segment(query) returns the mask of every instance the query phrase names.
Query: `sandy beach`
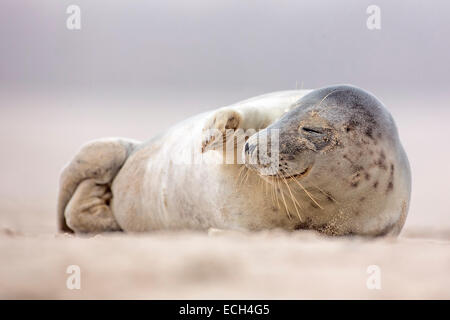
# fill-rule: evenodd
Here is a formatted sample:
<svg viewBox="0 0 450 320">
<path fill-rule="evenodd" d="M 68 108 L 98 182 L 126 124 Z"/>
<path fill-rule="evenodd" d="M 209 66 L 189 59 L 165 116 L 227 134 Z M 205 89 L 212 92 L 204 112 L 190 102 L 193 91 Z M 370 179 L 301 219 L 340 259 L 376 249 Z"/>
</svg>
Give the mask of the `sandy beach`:
<svg viewBox="0 0 450 320">
<path fill-rule="evenodd" d="M 223 235 L 211 236 L 189 233 L 164 233 L 141 236 L 98 236 L 88 239 L 60 235 L 34 236 L 8 234 L 2 231 L 0 249 L 3 262 L 0 267 L 0 298 L 106 299 L 291 299 L 450 299 L 450 279 L 448 275 L 450 268 L 449 232 L 408 233 L 400 238 L 371 241 L 356 239 L 324 239 L 309 233 L 288 234 L 273 231 L 247 235 Z M 67 277 L 66 270 L 69 265 L 79 265 L 81 272 L 81 290 L 69 290 L 66 286 Z M 381 273 L 381 288 L 369 290 L 366 285 L 369 275 L 366 268 L 371 265 L 379 266 Z"/>
</svg>

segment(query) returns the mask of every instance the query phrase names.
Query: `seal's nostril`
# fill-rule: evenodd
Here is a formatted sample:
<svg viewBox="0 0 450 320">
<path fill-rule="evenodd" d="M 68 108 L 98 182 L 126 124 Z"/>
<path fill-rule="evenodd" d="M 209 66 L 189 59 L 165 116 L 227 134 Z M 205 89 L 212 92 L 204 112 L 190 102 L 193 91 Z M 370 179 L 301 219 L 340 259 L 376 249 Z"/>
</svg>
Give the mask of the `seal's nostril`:
<svg viewBox="0 0 450 320">
<path fill-rule="evenodd" d="M 252 155 L 254 150 L 255 150 L 257 146 L 256 144 L 251 144 L 253 145 L 249 145 L 248 151 L 250 155 Z"/>
<path fill-rule="evenodd" d="M 249 148 L 249 144 L 247 142 L 245 145 L 245 152 L 248 152 Z"/>
</svg>

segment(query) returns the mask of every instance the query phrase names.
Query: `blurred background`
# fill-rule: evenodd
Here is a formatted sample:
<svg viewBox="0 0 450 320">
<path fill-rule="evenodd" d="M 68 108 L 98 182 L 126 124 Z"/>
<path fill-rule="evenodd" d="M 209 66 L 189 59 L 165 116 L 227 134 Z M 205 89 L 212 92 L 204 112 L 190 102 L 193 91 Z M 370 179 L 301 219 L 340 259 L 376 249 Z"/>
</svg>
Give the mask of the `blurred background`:
<svg viewBox="0 0 450 320">
<path fill-rule="evenodd" d="M 313 88 L 340 83 L 349 83 L 370 91 L 383 101 L 396 120 L 402 141 L 410 160 L 413 176 L 412 202 L 406 227 L 450 228 L 449 191 L 447 183 L 450 179 L 449 122 L 450 47 L 450 3 L 446 1 L 328 0 L 309 1 L 263 0 L 118 1 L 106 0 L 1 0 L 0 12 L 0 227 L 27 233 L 53 233 L 56 229 L 56 197 L 59 172 L 83 142 L 105 136 L 121 136 L 145 140 L 188 116 L 267 92 L 300 88 Z M 81 8 L 81 30 L 68 30 L 66 8 L 73 3 Z M 381 30 L 368 30 L 366 8 L 373 3 L 381 8 Z"/>
</svg>

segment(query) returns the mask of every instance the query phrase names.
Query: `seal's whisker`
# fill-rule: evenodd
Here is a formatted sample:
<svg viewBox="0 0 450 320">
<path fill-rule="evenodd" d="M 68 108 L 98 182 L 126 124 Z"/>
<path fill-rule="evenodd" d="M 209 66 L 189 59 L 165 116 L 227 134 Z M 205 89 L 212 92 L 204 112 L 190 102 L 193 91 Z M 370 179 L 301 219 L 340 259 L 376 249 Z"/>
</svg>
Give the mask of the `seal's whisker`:
<svg viewBox="0 0 450 320">
<path fill-rule="evenodd" d="M 264 184 L 264 192 L 267 197 L 267 183 L 260 177 L 259 177 L 261 181 L 262 184 Z"/>
<path fill-rule="evenodd" d="M 241 178 L 239 177 L 241 176 L 243 171 L 244 171 L 246 167 L 245 167 L 243 164 L 239 170 L 237 177 L 237 178 Z"/>
<path fill-rule="evenodd" d="M 291 195 L 292 193 L 292 198 L 299 207 L 300 209 L 304 209 L 304 208 L 298 201 L 295 197 L 295 195 L 294 197 L 292 192 Z M 290 187 L 288 185 L 289 191 L 291 191 Z"/>
<path fill-rule="evenodd" d="M 274 187 L 273 185 L 269 183 L 271 194 L 272 202 L 275 206 L 275 196 Z"/>
<path fill-rule="evenodd" d="M 260 178 L 259 181 L 259 185 L 260 187 L 263 183 L 263 179 Z M 259 178 L 259 175 L 258 176 Z"/>
<path fill-rule="evenodd" d="M 288 208 L 284 195 L 284 193 L 280 186 L 279 186 L 280 192 L 284 205 L 284 206 L 286 210 L 287 215 L 289 219 L 292 219 L 291 215 Z M 279 185 L 279 179 L 277 179 L 277 184 Z"/>
<path fill-rule="evenodd" d="M 268 193 L 268 184 L 265 180 L 261 178 L 262 182 L 263 181 L 265 194 L 267 197 Z"/>
<path fill-rule="evenodd" d="M 325 96 L 319 103 L 318 105 L 320 106 L 322 102 L 332 94 L 338 92 L 343 91 L 345 90 L 336 90 L 332 91 L 326 95 Z"/>
<path fill-rule="evenodd" d="M 245 182 L 246 184 L 250 175 L 250 170 L 247 170 L 246 173 L 245 180 Z"/>
<path fill-rule="evenodd" d="M 248 173 L 249 169 L 244 165 L 243 165 L 240 171 L 238 179 L 238 183 L 237 188 L 241 188 L 244 183 L 244 181 Z"/>
<path fill-rule="evenodd" d="M 260 180 L 260 184 L 264 184 L 264 190 L 266 197 L 270 191 L 271 195 L 272 204 L 274 204 L 273 190 L 273 186 L 268 181 L 258 174 L 257 176 L 258 176 Z"/>
<path fill-rule="evenodd" d="M 295 177 L 291 176 L 293 179 L 302 189 L 308 196 L 317 206 L 323 210 L 324 209 L 313 197 L 310 192 L 307 191 L 304 187 Z"/>
<path fill-rule="evenodd" d="M 283 181 L 286 185 L 288 189 L 289 193 L 291 197 L 291 199 L 294 205 L 294 207 L 300 220 L 300 221 L 304 221 L 303 220 L 300 214 L 296 204 L 297 201 L 293 195 L 289 186 L 285 178 L 283 178 Z"/>
<path fill-rule="evenodd" d="M 298 204 L 301 209 L 304 209 L 302 205 L 298 202 L 296 198 L 294 196 L 293 200 L 294 199 L 297 204 Z M 292 179 L 296 180 L 296 177 L 288 174 L 288 178 L 292 178 Z M 288 187 L 289 189 L 289 186 Z"/>
<path fill-rule="evenodd" d="M 274 185 L 265 179 L 261 177 L 266 183 L 266 184 L 268 187 L 270 191 L 272 203 L 273 204 L 275 205 L 275 198 Z"/>
<path fill-rule="evenodd" d="M 328 197 L 334 201 L 335 203 L 339 204 L 339 201 L 334 198 L 331 194 L 324 191 L 322 189 L 315 185 L 311 183 L 313 186 L 315 188 L 321 192 L 324 196 L 328 198 Z"/>
<path fill-rule="evenodd" d="M 247 167 L 246 169 L 243 176 L 241 181 L 241 185 L 246 183 L 249 175 L 250 170 Z"/>
<path fill-rule="evenodd" d="M 274 206 L 276 201 L 277 207 L 278 209 L 282 209 L 281 208 L 278 197 L 278 191 L 276 183 L 273 183 L 269 180 L 267 180 L 262 177 L 262 179 L 264 179 L 269 186 L 270 188 L 272 200 L 272 204 L 273 202 Z M 278 179 L 274 180 L 276 182 L 277 180 Z"/>
<path fill-rule="evenodd" d="M 236 187 L 240 187 L 241 183 L 241 181 L 242 175 L 246 168 L 246 166 L 245 165 L 241 165 L 243 166 L 239 169 L 238 174 L 237 173 L 235 180 L 236 178 Z"/>
<path fill-rule="evenodd" d="M 277 201 L 278 210 L 279 209 L 281 209 L 280 202 L 278 199 L 278 188 L 274 183 L 273 188 L 273 189 L 275 193 L 275 198 Z"/>
</svg>

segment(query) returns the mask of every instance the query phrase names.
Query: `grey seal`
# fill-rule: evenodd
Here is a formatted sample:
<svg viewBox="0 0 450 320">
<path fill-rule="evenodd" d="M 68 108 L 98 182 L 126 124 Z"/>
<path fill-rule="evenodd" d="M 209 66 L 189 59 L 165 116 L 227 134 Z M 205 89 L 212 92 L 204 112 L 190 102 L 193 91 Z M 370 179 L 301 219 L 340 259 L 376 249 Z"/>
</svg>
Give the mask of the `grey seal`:
<svg viewBox="0 0 450 320">
<path fill-rule="evenodd" d="M 94 233 L 112 231 L 141 232 L 164 229 L 178 230 L 183 229 L 205 230 L 209 228 L 247 230 L 258 230 L 280 228 L 287 230 L 314 230 L 329 235 L 353 235 L 372 236 L 397 235 L 401 230 L 406 218 L 410 202 L 411 178 L 409 163 L 392 116 L 375 96 L 357 87 L 346 85 L 338 85 L 312 90 L 294 90 L 277 92 L 256 97 L 187 119 L 146 143 L 120 138 L 112 138 L 93 141 L 83 146 L 61 174 L 58 211 L 61 230 Z M 224 146 L 230 146 L 234 156 L 232 163 L 224 161 Z"/>
</svg>

